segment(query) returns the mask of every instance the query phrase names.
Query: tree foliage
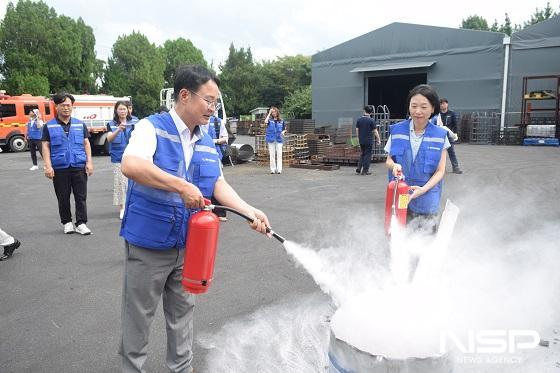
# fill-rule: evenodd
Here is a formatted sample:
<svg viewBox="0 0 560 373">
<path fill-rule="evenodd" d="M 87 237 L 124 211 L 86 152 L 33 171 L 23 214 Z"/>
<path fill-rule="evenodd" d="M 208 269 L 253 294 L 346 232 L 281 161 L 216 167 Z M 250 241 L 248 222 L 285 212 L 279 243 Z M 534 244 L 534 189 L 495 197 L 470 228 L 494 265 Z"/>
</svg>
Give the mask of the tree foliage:
<svg viewBox="0 0 560 373">
<path fill-rule="evenodd" d="M 466 29 L 485 31 L 489 31 L 488 22 L 483 17 L 476 15 L 472 15 L 461 21 L 463 22 L 462 23 L 461 28 Z"/>
<path fill-rule="evenodd" d="M 268 106 L 272 105 L 281 106 L 287 96 L 293 93 L 300 88 L 311 84 L 311 61 L 310 57 L 299 55 L 294 56 L 285 56 L 272 61 L 264 61 L 259 68 L 259 75 L 261 79 L 261 85 L 258 93 L 260 106 Z"/>
<path fill-rule="evenodd" d="M 201 50 L 195 47 L 191 41 L 183 38 L 179 38 L 174 40 L 167 40 L 163 46 L 163 52 L 165 59 L 165 69 L 164 78 L 166 87 L 172 87 L 173 85 L 175 69 L 180 65 L 189 64 L 197 64 L 208 67 L 208 65 Z"/>
<path fill-rule="evenodd" d="M 61 90 L 78 93 L 96 91 L 96 81 L 100 72 L 100 62 L 96 58 L 94 49 L 95 41 L 92 28 L 86 25 L 80 17 L 77 21 L 65 16 L 58 16 L 53 8 L 41 1 L 20 0 L 15 6 L 10 2 L 7 7 L 5 16 L 0 26 L 0 73 L 4 79 L 4 85 L 11 94 L 29 93 L 42 95 Z"/>
<path fill-rule="evenodd" d="M 490 27 L 488 27 L 488 22 L 483 17 L 476 15 L 472 15 L 462 20 L 461 28 L 468 29 L 486 31 L 501 32 L 510 35 L 515 32 L 522 30 L 522 29 L 550 18 L 559 14 L 554 11 L 548 2 L 544 9 L 536 8 L 535 12 L 528 21 L 525 22 L 523 26 L 516 24 L 512 26 L 511 20 L 507 12 L 505 13 L 504 22 L 500 25 L 496 19 Z"/>
<path fill-rule="evenodd" d="M 238 116 L 247 113 L 258 105 L 258 92 L 260 84 L 260 80 L 257 67 L 253 61 L 252 54 L 250 48 L 237 50 L 232 43 L 229 49 L 229 54 L 227 59 L 224 63 L 220 65 L 221 71 L 219 77 L 221 81 L 221 91 L 228 111 L 228 115 Z"/>
<path fill-rule="evenodd" d="M 145 116 L 152 113 L 159 105 L 159 95 L 164 83 L 164 77 L 165 63 L 162 51 L 149 41 L 146 36 L 138 32 L 133 32 L 132 34 L 119 37 L 113 46 L 111 56 L 108 60 L 107 67 L 104 74 L 104 89 L 111 94 L 118 96 L 132 96 L 136 113 L 140 116 Z"/>
<path fill-rule="evenodd" d="M 312 110 L 312 90 L 311 85 L 307 85 L 296 90 L 286 97 L 282 108 L 285 116 L 289 118 L 299 118 L 304 119 L 311 118 Z"/>
</svg>

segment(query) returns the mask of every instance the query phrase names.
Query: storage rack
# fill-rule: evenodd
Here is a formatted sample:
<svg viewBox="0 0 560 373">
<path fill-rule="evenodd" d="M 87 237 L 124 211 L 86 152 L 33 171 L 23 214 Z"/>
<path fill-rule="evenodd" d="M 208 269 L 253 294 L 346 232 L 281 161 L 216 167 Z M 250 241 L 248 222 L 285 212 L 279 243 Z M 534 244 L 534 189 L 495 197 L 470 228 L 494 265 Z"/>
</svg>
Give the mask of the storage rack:
<svg viewBox="0 0 560 373">
<path fill-rule="evenodd" d="M 560 75 L 546 75 L 544 76 L 529 76 L 523 78 L 522 104 L 521 123 L 526 131 L 526 136 L 539 137 L 553 137 L 560 138 Z M 529 89 L 529 85 L 534 86 L 540 86 L 553 89 L 537 91 Z M 550 103 L 554 102 L 554 105 L 546 106 L 541 105 L 545 102 Z M 537 107 L 532 107 L 536 104 Z"/>
</svg>

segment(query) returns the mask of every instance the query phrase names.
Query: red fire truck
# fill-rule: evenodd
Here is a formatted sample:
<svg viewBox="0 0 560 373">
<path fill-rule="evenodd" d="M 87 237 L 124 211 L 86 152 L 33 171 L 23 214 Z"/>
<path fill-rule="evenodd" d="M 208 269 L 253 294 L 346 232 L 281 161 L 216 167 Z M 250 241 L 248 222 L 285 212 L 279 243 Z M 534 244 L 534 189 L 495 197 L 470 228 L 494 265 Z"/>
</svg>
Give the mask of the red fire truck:
<svg viewBox="0 0 560 373">
<path fill-rule="evenodd" d="M 36 109 L 40 111 L 42 118 L 45 122 L 54 118 L 55 112 L 54 102 L 49 98 L 24 94 L 17 96 L 9 96 L 0 90 L 0 146 L 7 147 L 15 152 L 24 151 L 27 147 L 26 139 L 28 115 L 31 110 Z M 103 95 L 74 95 L 75 101 L 72 116 L 81 120 L 86 124 L 91 135 L 90 142 L 95 152 L 107 152 L 108 147 L 106 125 L 113 117 L 114 104 L 119 100 L 125 100 L 130 101 L 130 97 L 118 97 Z"/>
</svg>

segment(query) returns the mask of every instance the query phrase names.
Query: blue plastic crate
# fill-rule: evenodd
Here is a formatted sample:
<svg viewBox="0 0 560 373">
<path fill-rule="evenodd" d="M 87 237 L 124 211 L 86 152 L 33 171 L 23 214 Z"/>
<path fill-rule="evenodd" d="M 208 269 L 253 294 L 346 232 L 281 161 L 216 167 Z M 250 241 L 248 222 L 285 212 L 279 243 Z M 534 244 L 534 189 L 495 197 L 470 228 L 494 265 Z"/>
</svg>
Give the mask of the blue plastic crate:
<svg viewBox="0 0 560 373">
<path fill-rule="evenodd" d="M 530 146 L 559 146 L 559 140 L 556 138 L 525 138 L 523 141 L 523 145 Z"/>
</svg>

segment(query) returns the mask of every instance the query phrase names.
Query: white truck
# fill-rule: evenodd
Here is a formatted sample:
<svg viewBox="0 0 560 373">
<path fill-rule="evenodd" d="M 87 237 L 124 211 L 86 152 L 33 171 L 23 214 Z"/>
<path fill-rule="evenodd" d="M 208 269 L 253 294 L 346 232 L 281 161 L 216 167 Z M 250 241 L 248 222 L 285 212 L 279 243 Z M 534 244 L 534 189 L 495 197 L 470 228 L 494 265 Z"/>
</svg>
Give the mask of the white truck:
<svg viewBox="0 0 560 373">
<path fill-rule="evenodd" d="M 132 101 L 130 96 L 117 97 L 106 95 L 74 95 L 75 100 L 72 116 L 83 121 L 87 126 L 91 136 L 90 141 L 93 150 L 99 153 L 109 154 L 109 143 L 107 140 L 107 133 L 106 124 L 113 119 L 114 111 L 114 106 L 117 101 Z"/>
</svg>

